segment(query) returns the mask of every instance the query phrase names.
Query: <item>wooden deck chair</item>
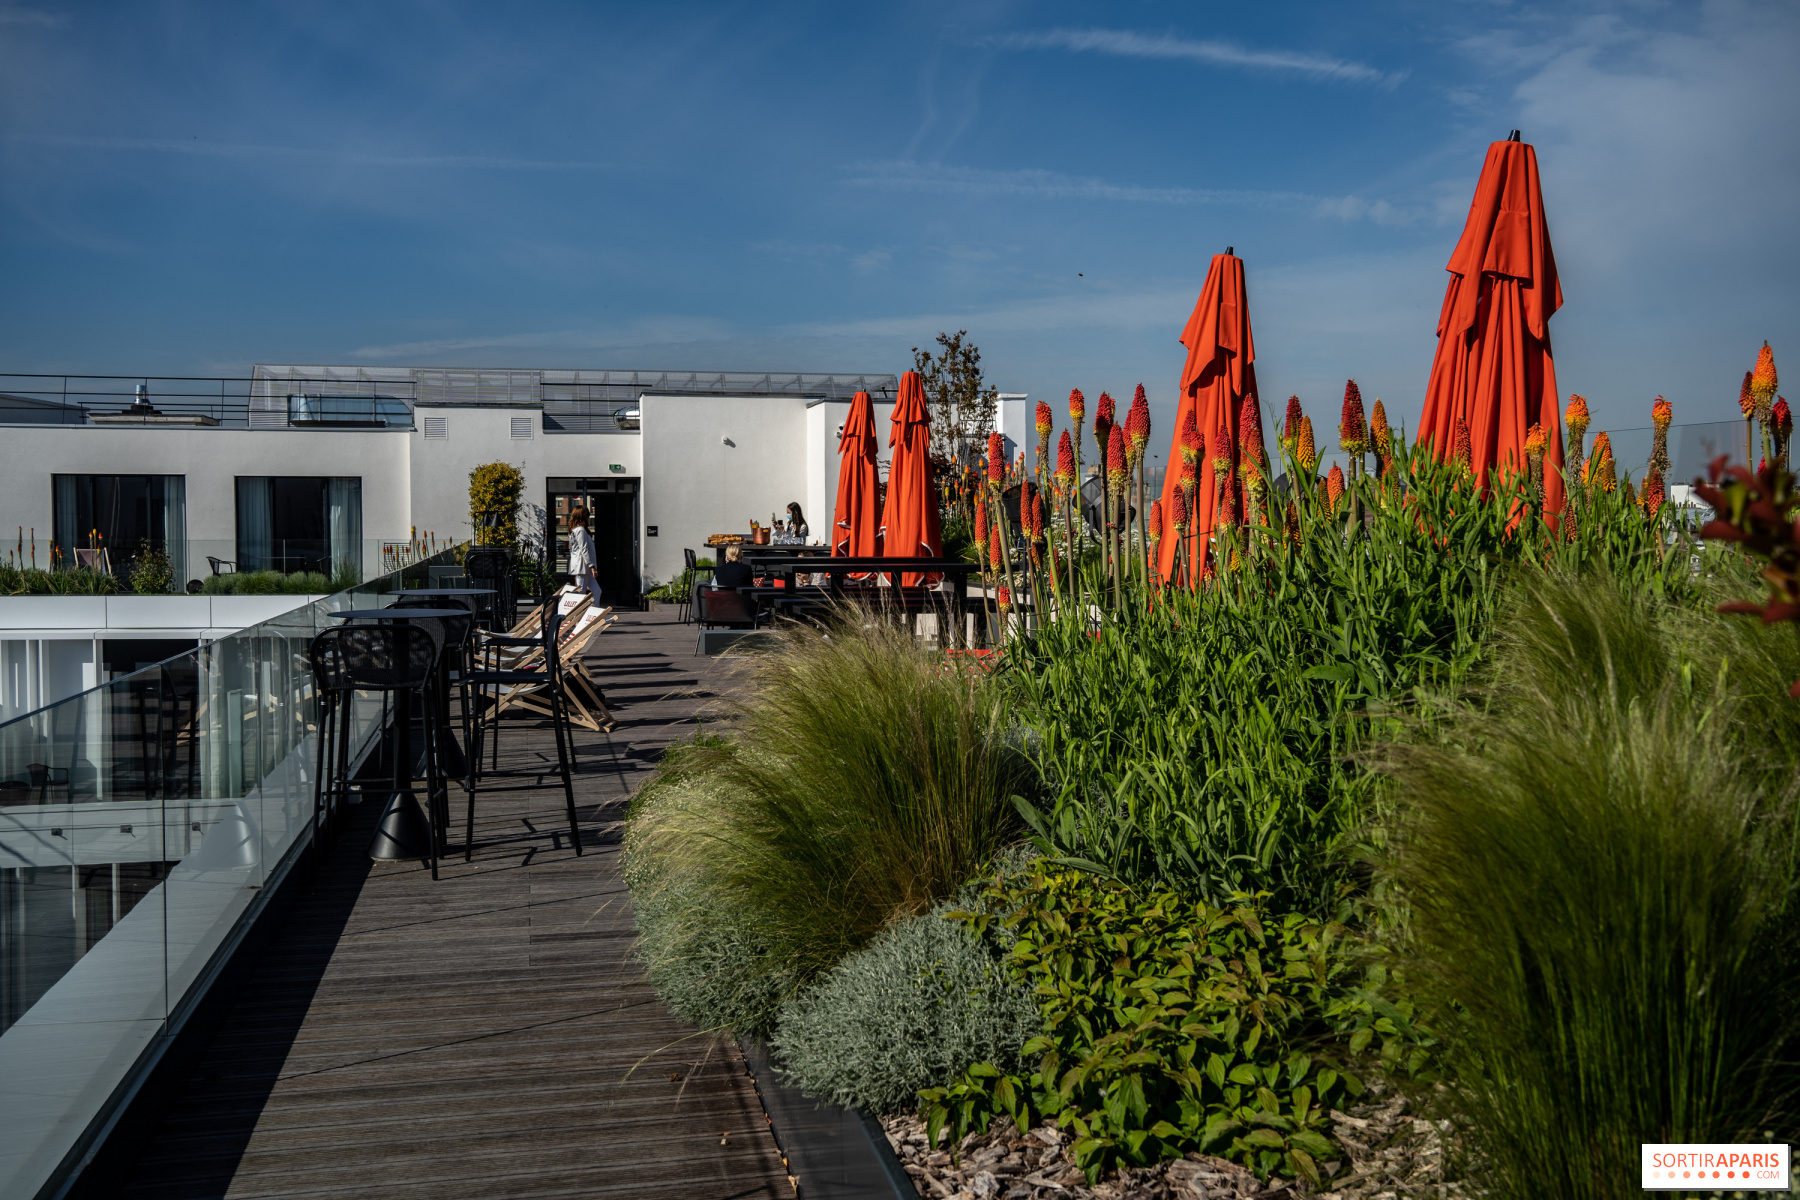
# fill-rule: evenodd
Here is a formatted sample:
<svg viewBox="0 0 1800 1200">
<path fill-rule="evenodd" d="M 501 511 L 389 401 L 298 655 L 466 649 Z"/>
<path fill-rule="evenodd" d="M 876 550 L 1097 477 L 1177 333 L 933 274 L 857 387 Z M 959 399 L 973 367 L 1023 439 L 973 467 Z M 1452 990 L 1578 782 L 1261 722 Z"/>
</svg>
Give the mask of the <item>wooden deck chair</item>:
<svg viewBox="0 0 1800 1200">
<path fill-rule="evenodd" d="M 558 653 L 561 661 L 564 702 L 571 721 L 595 732 L 607 732 L 615 724 L 600 691 L 580 661 L 592 639 L 617 620 L 611 609 L 587 610 L 558 638 Z M 491 713 L 495 719 L 509 708 L 516 707 L 550 716 L 551 706 L 540 685 L 518 684 L 499 696 Z M 541 651 L 533 661 L 524 661 L 508 670 L 534 670 L 542 665 Z"/>
<path fill-rule="evenodd" d="M 482 665 L 487 669 L 529 669 L 528 662 L 542 659 L 541 650 L 536 648 L 490 647 L 477 650 L 487 656 Z M 575 628 L 592 608 L 593 600 L 591 595 L 582 590 L 566 590 L 556 596 L 556 601 L 566 639 L 568 630 Z M 542 608 L 535 608 L 507 633 L 513 637 L 533 637 L 541 630 Z M 609 607 L 600 611 L 609 614 L 613 610 Z"/>
</svg>

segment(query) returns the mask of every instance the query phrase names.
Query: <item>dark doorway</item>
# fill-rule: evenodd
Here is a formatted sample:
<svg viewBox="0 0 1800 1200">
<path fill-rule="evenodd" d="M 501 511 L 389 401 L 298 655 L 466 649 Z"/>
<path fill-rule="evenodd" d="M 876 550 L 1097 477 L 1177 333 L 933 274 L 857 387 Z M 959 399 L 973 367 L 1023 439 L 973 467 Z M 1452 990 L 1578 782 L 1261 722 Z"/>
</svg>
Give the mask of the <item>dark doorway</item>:
<svg viewBox="0 0 1800 1200">
<path fill-rule="evenodd" d="M 596 544 L 596 577 L 606 601 L 616 606 L 637 606 L 641 592 L 639 579 L 638 514 L 639 487 L 636 479 L 590 479 L 550 477 L 547 509 L 553 516 L 553 571 L 568 571 L 567 515 L 577 503 L 585 506 L 590 512 L 589 528 Z"/>
</svg>

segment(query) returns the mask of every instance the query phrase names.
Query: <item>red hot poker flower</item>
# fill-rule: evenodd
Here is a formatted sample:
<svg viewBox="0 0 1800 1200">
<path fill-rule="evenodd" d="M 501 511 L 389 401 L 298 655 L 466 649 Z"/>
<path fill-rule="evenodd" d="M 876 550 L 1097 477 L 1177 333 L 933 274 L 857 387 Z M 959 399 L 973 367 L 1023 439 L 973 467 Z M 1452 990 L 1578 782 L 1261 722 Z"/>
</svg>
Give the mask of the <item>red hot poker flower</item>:
<svg viewBox="0 0 1800 1200">
<path fill-rule="evenodd" d="M 1115 402 L 1108 392 L 1102 391 L 1097 404 L 1093 426 L 1096 442 L 1104 454 L 1108 443 L 1111 430 L 1115 423 Z"/>
<path fill-rule="evenodd" d="M 1577 439 L 1583 437 L 1590 422 L 1588 406 L 1585 398 L 1577 394 L 1572 394 L 1564 414 L 1565 423 Z"/>
<path fill-rule="evenodd" d="M 1069 430 L 1064 430 L 1061 434 L 1058 449 L 1056 470 L 1054 478 L 1057 485 L 1063 492 L 1070 492 L 1074 487 L 1076 469 L 1073 444 Z"/>
<path fill-rule="evenodd" d="M 1667 430 L 1672 422 L 1672 406 L 1664 397 L 1658 396 L 1654 402 L 1652 412 L 1654 428 L 1658 430 Z"/>
<path fill-rule="evenodd" d="M 1069 411 L 1072 424 L 1079 430 L 1085 418 L 1085 399 L 1082 392 L 1078 389 L 1072 389 L 1069 398 Z"/>
<path fill-rule="evenodd" d="M 1171 519 L 1171 525 L 1178 535 L 1185 536 L 1188 530 L 1189 516 L 1187 503 L 1183 491 L 1179 489 L 1172 496 L 1171 504 L 1172 508 Z"/>
<path fill-rule="evenodd" d="M 1371 444 L 1376 452 L 1384 456 L 1390 452 L 1392 443 L 1392 431 L 1382 401 L 1378 398 L 1374 403 L 1370 420 Z"/>
<path fill-rule="evenodd" d="M 1123 428 L 1117 425 L 1112 425 L 1109 430 L 1107 449 L 1107 474 L 1108 486 L 1115 497 L 1122 496 L 1126 489 L 1128 478 L 1126 439 Z"/>
<path fill-rule="evenodd" d="M 1036 406 L 1035 413 L 1035 429 L 1041 437 L 1047 437 L 1053 430 L 1053 418 L 1052 411 L 1047 402 L 1039 401 Z"/>
<path fill-rule="evenodd" d="M 1005 468 L 1004 449 L 1002 435 L 996 431 L 989 434 L 987 454 L 987 476 L 990 489 L 998 490 L 1001 485 Z"/>
<path fill-rule="evenodd" d="M 1254 395 L 1247 393 L 1243 398 L 1239 415 L 1239 439 L 1240 461 L 1258 469 L 1264 456 L 1264 450 L 1260 414 Z"/>
<path fill-rule="evenodd" d="M 1142 457 L 1150 436 L 1150 417 L 1147 398 L 1143 385 L 1139 383 L 1125 424 L 1129 465 L 1134 465 Z"/>
<path fill-rule="evenodd" d="M 1045 510 L 1042 495 L 1034 491 L 1031 499 L 1029 535 L 1033 542 L 1043 541 L 1045 521 Z M 1031 484 L 1027 483 L 1025 487 L 1030 488 Z"/>
<path fill-rule="evenodd" d="M 1291 395 L 1287 403 L 1286 413 L 1279 444 L 1286 450 L 1292 451 L 1297 447 L 1303 413 L 1297 395 Z"/>
<path fill-rule="evenodd" d="M 1183 463 L 1188 464 L 1196 462 L 1202 452 L 1203 443 L 1196 425 L 1193 413 L 1190 408 L 1183 416 L 1179 452 Z"/>
<path fill-rule="evenodd" d="M 1163 507 L 1160 500 L 1153 500 L 1150 507 L 1148 530 L 1148 537 L 1153 554 L 1161 539 L 1163 524 Z"/>
<path fill-rule="evenodd" d="M 1741 387 L 1739 401 L 1741 413 L 1747 420 L 1755 414 L 1756 402 L 1752 388 L 1753 372 L 1746 370 Z"/>
<path fill-rule="evenodd" d="M 1769 397 L 1773 396 L 1778 386 L 1778 378 L 1769 342 L 1765 341 L 1759 353 L 1756 366 L 1752 375 L 1751 391 L 1765 406 L 1769 401 Z"/>
<path fill-rule="evenodd" d="M 1337 464 L 1333 464 L 1326 480 L 1326 485 L 1328 505 L 1334 508 L 1343 494 L 1345 482 L 1343 473 Z"/>
<path fill-rule="evenodd" d="M 1312 423 L 1309 416 L 1303 416 L 1301 420 L 1296 450 L 1296 456 L 1302 469 L 1310 473 L 1316 466 L 1318 457 Z"/>
<path fill-rule="evenodd" d="M 1470 431 L 1466 421 L 1462 417 L 1458 417 L 1455 424 L 1453 439 L 1453 461 L 1465 467 L 1470 467 L 1472 460 L 1472 452 Z"/>
<path fill-rule="evenodd" d="M 1013 606 L 1011 592 L 1007 585 L 1000 585 L 997 590 L 997 607 L 1003 611 L 1010 610 Z"/>
<path fill-rule="evenodd" d="M 1233 445 L 1229 427 L 1221 413 L 1220 425 L 1210 443 L 1212 457 L 1211 463 L 1216 478 L 1230 474 L 1232 466 Z"/>
<path fill-rule="evenodd" d="M 976 546 L 985 546 L 988 542 L 988 523 L 987 503 L 978 501 L 975 506 L 974 529 L 973 537 Z"/>
<path fill-rule="evenodd" d="M 1004 557 L 1001 530 L 996 526 L 990 529 L 989 552 L 990 566 L 992 570 L 999 571 L 1004 567 Z"/>
<path fill-rule="evenodd" d="M 1528 456 L 1541 456 L 1546 452 L 1548 439 L 1546 433 L 1540 423 L 1534 423 L 1528 430 L 1524 443 L 1524 450 Z"/>
<path fill-rule="evenodd" d="M 1368 449 L 1367 428 L 1360 390 L 1353 379 L 1347 381 L 1340 422 L 1340 447 L 1348 454 L 1359 456 Z"/>
<path fill-rule="evenodd" d="M 1784 441 L 1788 438 L 1791 433 L 1793 422 L 1791 410 L 1784 398 L 1778 397 L 1771 410 L 1772 422 L 1775 428 Z"/>
</svg>

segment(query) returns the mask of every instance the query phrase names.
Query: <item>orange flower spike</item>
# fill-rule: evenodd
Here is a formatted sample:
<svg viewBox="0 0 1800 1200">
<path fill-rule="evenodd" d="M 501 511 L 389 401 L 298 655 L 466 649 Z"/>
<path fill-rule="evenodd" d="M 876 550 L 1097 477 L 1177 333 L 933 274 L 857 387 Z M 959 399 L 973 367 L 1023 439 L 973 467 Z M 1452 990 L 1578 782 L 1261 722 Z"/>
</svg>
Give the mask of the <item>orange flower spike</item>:
<svg viewBox="0 0 1800 1200">
<path fill-rule="evenodd" d="M 1254 395 L 1245 394 L 1240 408 L 1238 442 L 1241 462 L 1247 470 L 1259 470 L 1264 454 L 1264 446 L 1260 416 Z"/>
<path fill-rule="evenodd" d="M 1030 512 L 1029 535 L 1033 542 L 1043 541 L 1045 521 L 1045 510 L 1041 493 L 1034 493 L 1031 499 Z M 1026 487 L 1031 487 L 1027 482 Z"/>
<path fill-rule="evenodd" d="M 1215 526 L 1228 530 L 1237 523 L 1238 499 L 1237 483 L 1234 476 L 1227 472 L 1223 475 L 1223 487 L 1219 506 L 1214 515 Z"/>
<path fill-rule="evenodd" d="M 1104 475 L 1110 464 L 1105 460 L 1110 444 L 1110 433 L 1115 423 L 1115 402 L 1108 392 L 1103 391 L 1097 403 L 1093 424 L 1093 430 L 1097 448 L 1102 457 L 1101 468 Z"/>
<path fill-rule="evenodd" d="M 1360 390 L 1353 379 L 1347 381 L 1340 422 L 1340 447 L 1351 456 L 1359 456 L 1368 449 L 1368 432 Z"/>
<path fill-rule="evenodd" d="M 1579 440 L 1585 436 L 1585 431 L 1590 423 L 1589 409 L 1585 398 L 1577 394 L 1572 394 L 1564 414 L 1564 420 L 1572 435 Z"/>
<path fill-rule="evenodd" d="M 1162 538 L 1163 518 L 1163 507 L 1160 500 L 1153 500 L 1150 509 L 1147 535 L 1153 556 Z"/>
<path fill-rule="evenodd" d="M 1069 412 L 1072 423 L 1078 432 L 1085 418 L 1085 399 L 1083 393 L 1078 389 L 1072 389 L 1069 398 Z"/>
<path fill-rule="evenodd" d="M 1211 462 L 1216 480 L 1231 473 L 1233 448 L 1229 428 L 1222 418 L 1215 435 L 1210 442 Z"/>
<path fill-rule="evenodd" d="M 1466 468 L 1472 465 L 1472 452 L 1470 431 L 1466 421 L 1462 417 L 1458 417 L 1454 426 L 1452 460 Z"/>
<path fill-rule="evenodd" d="M 1318 457 L 1312 423 L 1309 416 L 1303 416 L 1300 423 L 1296 455 L 1301 467 L 1310 473 L 1316 468 Z"/>
<path fill-rule="evenodd" d="M 1057 487 L 1065 493 L 1071 492 L 1074 488 L 1076 471 L 1074 450 L 1070 432 L 1064 429 L 1061 434 L 1058 448 L 1057 463 L 1054 478 Z"/>
<path fill-rule="evenodd" d="M 1123 427 L 1115 424 L 1109 427 L 1107 447 L 1107 481 L 1110 490 L 1115 497 L 1121 497 L 1125 492 L 1129 476 L 1127 461 L 1127 443 Z"/>
<path fill-rule="evenodd" d="M 1655 518 L 1665 499 L 1665 485 L 1660 471 L 1653 467 L 1647 474 L 1643 491 L 1639 498 L 1639 502 L 1648 516 Z"/>
<path fill-rule="evenodd" d="M 1746 371 L 1741 386 L 1739 400 L 1741 415 L 1748 420 L 1754 415 L 1756 407 L 1755 397 L 1752 389 L 1753 371 Z"/>
<path fill-rule="evenodd" d="M 1053 431 L 1053 413 L 1047 402 L 1040 401 L 1036 403 L 1035 416 L 1035 429 L 1041 438 L 1047 438 Z"/>
<path fill-rule="evenodd" d="M 1664 397 L 1658 396 L 1653 404 L 1652 412 L 1654 428 L 1660 431 L 1667 431 L 1672 421 L 1672 406 Z"/>
<path fill-rule="evenodd" d="M 999 528 L 996 526 L 990 529 L 989 552 L 990 568 L 995 571 L 1003 570 L 1005 560 L 1001 533 Z"/>
<path fill-rule="evenodd" d="M 1765 407 L 1776 391 L 1778 386 L 1778 377 L 1771 349 L 1766 339 L 1758 355 L 1756 366 L 1752 375 L 1751 392 Z"/>
<path fill-rule="evenodd" d="M 1147 397 L 1143 385 L 1139 383 L 1125 424 L 1127 443 L 1128 464 L 1134 466 L 1143 456 L 1151 433 L 1150 418 Z"/>
<path fill-rule="evenodd" d="M 1184 414 L 1179 449 L 1181 460 L 1184 464 L 1195 464 L 1203 451 L 1203 442 L 1195 423 L 1193 412 L 1190 410 Z"/>
<path fill-rule="evenodd" d="M 987 454 L 987 478 L 990 491 L 999 492 L 1002 487 L 1005 468 L 1004 447 L 1002 435 L 996 431 L 989 434 Z"/>
<path fill-rule="evenodd" d="M 1778 397 L 1771 410 L 1772 422 L 1774 427 L 1785 443 L 1792 431 L 1793 423 L 1791 410 L 1784 398 Z"/>
<path fill-rule="evenodd" d="M 1293 452 L 1297 446 L 1303 414 L 1297 395 L 1291 395 L 1288 401 L 1282 432 L 1279 443 L 1284 450 Z"/>
<path fill-rule="evenodd" d="M 1183 491 L 1179 489 L 1172 495 L 1171 506 L 1171 526 L 1179 536 L 1184 536 L 1188 533 L 1189 519 L 1188 507 Z"/>
<path fill-rule="evenodd" d="M 1524 442 L 1524 450 L 1528 456 L 1539 457 L 1546 453 L 1548 438 L 1541 424 L 1533 423 L 1527 432 Z"/>
<path fill-rule="evenodd" d="M 1334 508 L 1343 494 L 1345 483 L 1343 472 L 1339 466 L 1335 464 L 1331 468 L 1326 480 L 1327 501 L 1329 506 Z"/>
<path fill-rule="evenodd" d="M 997 607 L 1002 611 L 1009 611 L 1013 606 L 1011 591 L 1006 585 L 999 585 L 997 592 Z"/>
<path fill-rule="evenodd" d="M 1603 492 L 1612 492 L 1617 486 L 1616 469 L 1609 434 L 1602 432 L 1596 435 L 1593 448 L 1584 470 L 1583 481 L 1591 486 L 1598 485 Z"/>
<path fill-rule="evenodd" d="M 988 516 L 986 503 L 977 501 L 975 508 L 973 540 L 977 546 L 982 546 L 987 544 L 989 540 L 988 531 Z"/>
</svg>

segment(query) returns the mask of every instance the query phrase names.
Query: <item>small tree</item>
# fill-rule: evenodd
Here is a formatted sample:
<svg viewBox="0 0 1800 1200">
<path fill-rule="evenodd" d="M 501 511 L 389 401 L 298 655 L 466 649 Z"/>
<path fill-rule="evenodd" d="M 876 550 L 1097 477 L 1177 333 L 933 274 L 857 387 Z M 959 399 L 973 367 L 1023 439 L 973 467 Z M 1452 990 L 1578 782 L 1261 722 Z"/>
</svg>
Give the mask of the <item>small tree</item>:
<svg viewBox="0 0 1800 1200">
<path fill-rule="evenodd" d="M 471 472 L 469 490 L 471 523 L 474 530 L 473 544 L 515 548 L 518 540 L 517 516 L 524 485 L 523 474 L 511 464 L 496 462 L 479 466 Z M 499 513 L 499 519 L 490 527 L 484 529 L 482 515 Z"/>
<path fill-rule="evenodd" d="M 934 463 L 941 469 L 951 463 L 978 457 L 988 432 L 993 428 L 997 402 L 997 388 L 984 385 L 979 349 L 967 337 L 966 329 L 953 334 L 941 332 L 935 338 L 942 351 L 937 355 L 914 346 L 915 369 L 920 373 L 931 420 L 931 450 Z"/>
</svg>

